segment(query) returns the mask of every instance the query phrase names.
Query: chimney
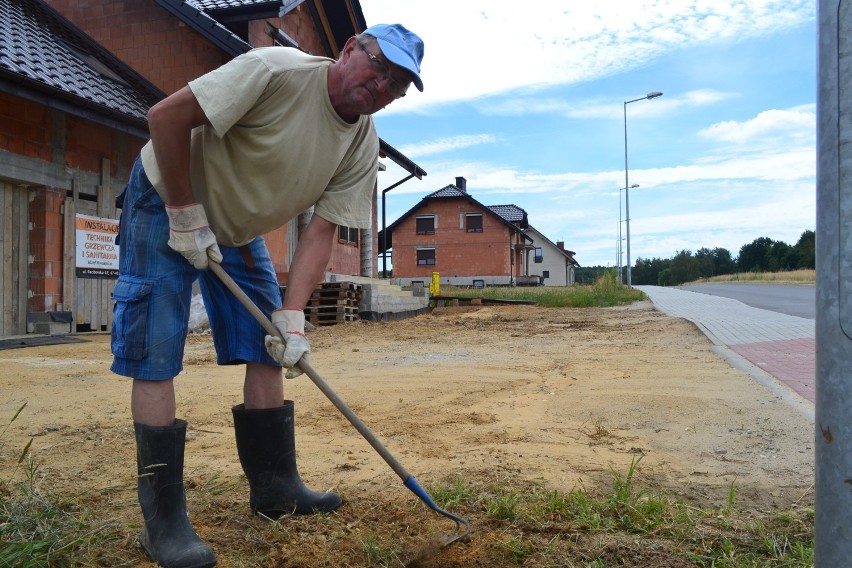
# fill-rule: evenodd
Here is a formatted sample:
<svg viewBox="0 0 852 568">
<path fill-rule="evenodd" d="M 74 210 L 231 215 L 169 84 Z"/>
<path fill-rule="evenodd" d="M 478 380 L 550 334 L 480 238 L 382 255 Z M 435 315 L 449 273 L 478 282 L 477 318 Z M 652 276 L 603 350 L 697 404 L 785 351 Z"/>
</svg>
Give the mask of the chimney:
<svg viewBox="0 0 852 568">
<path fill-rule="evenodd" d="M 456 180 L 455 185 L 464 193 L 466 193 L 466 179 L 463 177 L 459 176 L 455 178 Z"/>
<path fill-rule="evenodd" d="M 559 250 L 563 251 L 565 250 L 564 245 L 564 241 L 557 241 L 556 245 Z"/>
</svg>

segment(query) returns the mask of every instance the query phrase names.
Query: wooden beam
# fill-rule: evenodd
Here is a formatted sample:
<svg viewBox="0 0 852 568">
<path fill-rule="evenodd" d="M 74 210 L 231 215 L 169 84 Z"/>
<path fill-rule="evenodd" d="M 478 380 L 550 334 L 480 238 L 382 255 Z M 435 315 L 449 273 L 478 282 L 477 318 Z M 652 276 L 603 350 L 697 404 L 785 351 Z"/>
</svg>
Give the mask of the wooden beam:
<svg viewBox="0 0 852 568">
<path fill-rule="evenodd" d="M 62 293 L 62 301 L 64 310 L 73 312 L 75 308 L 75 297 L 74 290 L 75 286 L 76 244 L 76 200 L 72 197 L 65 199 L 64 205 L 63 232 Z M 78 194 L 75 188 L 74 195 Z"/>
<path fill-rule="evenodd" d="M 329 22 L 323 5 L 321 1 L 316 1 L 314 3 L 323 28 L 324 33 L 331 48 L 333 53 L 329 56 L 337 58 L 340 52 L 340 46 L 338 46 Z"/>
<path fill-rule="evenodd" d="M 98 216 L 106 218 L 114 218 L 115 214 L 115 199 L 112 191 L 110 174 L 111 168 L 111 163 L 109 159 L 103 158 L 101 162 L 100 183 L 97 189 Z"/>
<path fill-rule="evenodd" d="M 13 216 L 12 207 L 14 188 L 10 185 L 0 183 L 2 190 L 0 197 L 0 204 L 2 208 L 3 221 L 0 225 L 2 232 L 0 236 L 0 252 L 2 252 L 2 281 L 0 285 L 2 289 L 2 333 L 4 336 L 13 334 L 13 311 L 14 287 L 13 278 L 14 268 L 12 264 L 12 252 L 14 245 L 13 236 Z"/>
</svg>

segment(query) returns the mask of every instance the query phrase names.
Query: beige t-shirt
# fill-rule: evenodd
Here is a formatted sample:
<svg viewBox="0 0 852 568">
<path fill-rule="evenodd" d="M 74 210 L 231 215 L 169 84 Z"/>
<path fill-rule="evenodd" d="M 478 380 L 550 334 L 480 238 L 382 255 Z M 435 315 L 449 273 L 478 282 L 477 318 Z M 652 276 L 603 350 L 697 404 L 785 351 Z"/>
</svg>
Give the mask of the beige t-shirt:
<svg viewBox="0 0 852 568">
<path fill-rule="evenodd" d="M 327 86 L 327 69 L 332 60 L 308 55 L 294 48 L 270 47 L 254 49 L 188 84 L 213 127 L 204 126 L 193 130 L 191 149 L 191 180 L 194 197 L 204 205 L 212 229 L 220 243 L 229 246 L 239 246 L 284 224 L 309 207 L 315 204 L 315 214 L 333 223 L 358 228 L 370 228 L 372 199 L 376 178 L 379 143 L 371 117 L 363 116 L 354 124 L 348 124 L 337 115 L 330 103 Z M 165 192 L 150 140 L 142 150 L 142 159 L 146 174 L 162 197 Z"/>
</svg>

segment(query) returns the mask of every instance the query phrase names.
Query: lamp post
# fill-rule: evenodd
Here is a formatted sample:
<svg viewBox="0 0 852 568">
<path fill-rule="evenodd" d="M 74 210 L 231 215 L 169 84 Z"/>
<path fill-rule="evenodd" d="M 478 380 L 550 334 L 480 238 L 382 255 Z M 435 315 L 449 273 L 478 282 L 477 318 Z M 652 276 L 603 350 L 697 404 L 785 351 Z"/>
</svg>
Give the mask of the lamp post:
<svg viewBox="0 0 852 568">
<path fill-rule="evenodd" d="M 626 110 L 627 104 L 647 99 L 652 99 L 660 96 L 664 93 L 657 91 L 653 91 L 643 97 L 624 102 L 623 106 L 624 112 L 624 152 L 625 174 L 625 210 L 626 232 L 627 264 L 627 283 L 628 287 L 632 287 L 632 272 L 630 250 L 630 228 L 629 197 L 628 164 L 627 141 L 627 117 Z"/>
<path fill-rule="evenodd" d="M 617 281 L 619 284 L 623 284 L 622 265 L 622 242 L 623 240 L 621 231 L 622 219 L 621 196 L 621 190 L 626 189 L 626 188 L 619 188 L 619 220 L 617 230 L 617 264 L 618 272 Z M 632 188 L 636 188 L 640 187 L 639 184 L 634 184 L 629 187 Z"/>
<path fill-rule="evenodd" d="M 616 257 L 617 281 L 618 284 L 622 284 L 621 269 L 621 218 L 619 215 L 619 221 L 617 225 Z M 619 191 L 619 202 L 621 197 Z"/>
</svg>

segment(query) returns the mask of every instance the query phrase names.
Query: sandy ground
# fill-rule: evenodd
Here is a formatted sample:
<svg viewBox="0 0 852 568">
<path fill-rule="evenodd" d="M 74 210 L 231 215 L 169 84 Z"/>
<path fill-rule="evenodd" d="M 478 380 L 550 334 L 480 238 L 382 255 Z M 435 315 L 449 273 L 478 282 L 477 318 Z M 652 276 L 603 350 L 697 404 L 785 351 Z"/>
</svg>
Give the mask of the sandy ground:
<svg viewBox="0 0 852 568">
<path fill-rule="evenodd" d="M 409 320 L 378 323 L 356 322 L 324 327 L 310 334 L 314 367 L 422 484 L 455 477 L 483 482 L 502 478 L 535 481 L 549 489 L 608 488 L 614 471 L 624 474 L 638 456 L 637 483 L 666 490 L 700 506 L 724 507 L 734 480 L 739 509 L 776 510 L 813 502 L 813 425 L 777 395 L 722 360 L 694 324 L 657 313 L 648 301 L 626 307 L 602 309 L 547 309 L 529 306 L 446 308 Z M 32 438 L 31 452 L 52 492 L 84 496 L 96 514 L 119 519 L 126 524 L 128 553 L 145 560 L 133 541 L 140 525 L 135 500 L 135 455 L 129 407 L 129 381 L 111 374 L 108 336 L 90 335 L 85 343 L 0 350 L 0 431 L 23 402 L 28 405 L 0 439 L 0 480 L 22 475 L 14 466 L 21 449 Z M 236 456 L 230 408 L 241 401 L 242 368 L 215 366 L 210 336 L 190 336 L 183 371 L 177 381 L 179 416 L 189 422 L 186 467 L 189 500 L 197 530 L 217 549 L 221 565 L 238 565 L 227 554 L 245 536 L 241 528 L 256 521 L 248 512 L 245 482 Z M 407 499 L 411 496 L 384 462 L 305 376 L 285 384 L 285 396 L 296 401 L 297 446 L 302 477 L 316 489 L 333 488 L 344 496 L 343 519 L 382 499 Z M 204 492 L 226 496 L 201 503 Z"/>
</svg>

